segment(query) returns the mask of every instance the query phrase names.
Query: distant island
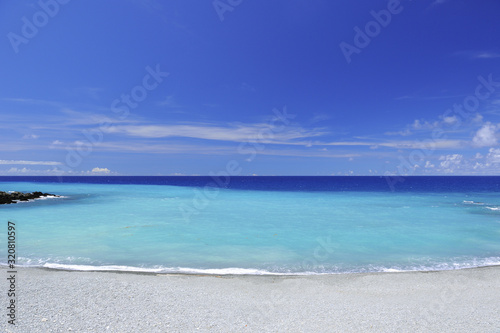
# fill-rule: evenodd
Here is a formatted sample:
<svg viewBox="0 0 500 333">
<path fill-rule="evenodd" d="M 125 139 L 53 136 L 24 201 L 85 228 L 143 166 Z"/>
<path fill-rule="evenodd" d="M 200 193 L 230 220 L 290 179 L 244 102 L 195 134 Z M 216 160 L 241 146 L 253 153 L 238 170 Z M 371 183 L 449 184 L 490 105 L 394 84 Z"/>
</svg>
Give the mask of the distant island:
<svg viewBox="0 0 500 333">
<path fill-rule="evenodd" d="M 9 204 L 16 203 L 20 201 L 26 201 L 43 197 L 53 196 L 54 197 L 60 197 L 57 195 L 47 193 L 37 192 L 28 193 L 16 192 L 11 192 L 9 193 L 0 191 L 0 204 Z"/>
</svg>

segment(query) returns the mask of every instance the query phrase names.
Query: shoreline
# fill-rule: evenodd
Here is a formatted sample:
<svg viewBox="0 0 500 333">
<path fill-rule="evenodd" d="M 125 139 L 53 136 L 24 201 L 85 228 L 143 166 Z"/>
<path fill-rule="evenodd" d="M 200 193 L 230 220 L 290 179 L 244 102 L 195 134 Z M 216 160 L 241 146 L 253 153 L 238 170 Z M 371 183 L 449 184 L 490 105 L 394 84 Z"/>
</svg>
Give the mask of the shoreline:
<svg viewBox="0 0 500 333">
<path fill-rule="evenodd" d="M 298 273 L 274 273 L 270 272 L 259 274 L 239 273 L 227 273 L 181 272 L 161 272 L 147 271 L 155 269 L 143 268 L 145 269 L 140 271 L 141 267 L 136 270 L 108 269 L 76 269 L 61 267 L 27 266 L 22 266 L 18 265 L 17 268 L 28 269 L 28 270 L 37 269 L 51 271 L 78 272 L 101 273 L 137 274 L 142 275 L 169 275 L 192 276 L 207 276 L 242 277 L 251 277 L 255 276 L 260 277 L 304 277 L 327 276 L 350 275 L 394 274 L 415 273 L 431 273 L 469 270 L 493 268 L 497 268 L 500 269 L 500 264 L 495 264 L 493 265 L 489 265 L 440 270 L 404 270 L 382 271 L 360 272 L 348 272 L 326 273 L 314 273 L 310 274 Z M 8 265 L 4 264 L 0 264 L 0 269 L 7 269 Z M 76 267 L 80 265 L 71 265 Z M 80 266 L 87 267 L 85 265 Z"/>
<path fill-rule="evenodd" d="M 430 331 L 451 332 L 500 332 L 500 319 L 498 315 L 500 304 L 500 265 L 444 271 L 420 271 L 291 276 L 247 275 L 199 275 L 128 272 L 78 271 L 28 267 L 17 267 L 18 315 L 17 329 L 21 331 L 44 331 L 127 332 L 131 331 L 168 332 L 198 331 L 203 332 L 301 332 L 305 331 L 326 332 L 426 332 Z M 2 266 L 0 274 L 7 275 L 7 268 Z M 3 304 L 7 304 L 7 296 L 3 295 Z M 2 325 L 8 324 L 4 317 Z"/>
</svg>

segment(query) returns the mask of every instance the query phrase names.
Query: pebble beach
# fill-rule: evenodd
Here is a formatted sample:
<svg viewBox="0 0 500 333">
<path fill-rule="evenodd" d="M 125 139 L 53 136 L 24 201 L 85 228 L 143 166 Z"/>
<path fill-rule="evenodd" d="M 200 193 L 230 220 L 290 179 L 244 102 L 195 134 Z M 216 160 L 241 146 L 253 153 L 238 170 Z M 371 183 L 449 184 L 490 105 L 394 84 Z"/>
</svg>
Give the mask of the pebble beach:
<svg viewBox="0 0 500 333">
<path fill-rule="evenodd" d="M 349 274 L 305 276 L 251 276 L 179 275 L 68 271 L 37 268 L 17 268 L 17 291 L 16 326 L 8 324 L 5 315 L 2 324 L 4 332 L 500 332 L 500 283 L 500 266 L 446 271 Z M 7 267 L 1 267 L 2 275 L 7 276 Z M 8 300 L 4 292 L 4 305 Z"/>
</svg>

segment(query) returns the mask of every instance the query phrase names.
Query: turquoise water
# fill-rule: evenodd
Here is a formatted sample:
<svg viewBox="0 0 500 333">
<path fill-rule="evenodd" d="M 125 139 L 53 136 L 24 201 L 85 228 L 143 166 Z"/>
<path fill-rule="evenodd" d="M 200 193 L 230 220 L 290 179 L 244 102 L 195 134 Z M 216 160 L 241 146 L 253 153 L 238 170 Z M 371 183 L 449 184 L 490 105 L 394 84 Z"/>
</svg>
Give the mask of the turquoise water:
<svg viewBox="0 0 500 333">
<path fill-rule="evenodd" d="M 65 197 L 0 206 L 0 216 L 4 226 L 0 236 L 0 248 L 6 248 L 7 220 L 16 222 L 18 263 L 23 265 L 79 269 L 106 269 L 172 272 L 310 274 L 405 270 L 439 270 L 500 264 L 500 196 L 497 192 L 353 191 L 292 191 L 232 189 L 211 189 L 207 198 L 202 187 L 159 185 L 63 183 L 2 182 L 2 191 L 40 191 L 59 194 Z"/>
</svg>

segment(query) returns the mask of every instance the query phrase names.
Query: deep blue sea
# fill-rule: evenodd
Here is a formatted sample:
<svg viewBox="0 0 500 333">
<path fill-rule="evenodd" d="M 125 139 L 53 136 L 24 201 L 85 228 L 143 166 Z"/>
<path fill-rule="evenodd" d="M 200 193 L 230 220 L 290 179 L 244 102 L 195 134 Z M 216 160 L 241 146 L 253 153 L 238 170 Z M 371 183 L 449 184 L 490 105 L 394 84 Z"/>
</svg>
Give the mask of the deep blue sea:
<svg viewBox="0 0 500 333">
<path fill-rule="evenodd" d="M 85 270 L 111 270 L 222 274 L 310 274 L 426 270 L 444 270 L 500 264 L 500 177 L 405 177 L 391 187 L 385 177 L 211 177 L 0 177 L 0 191 L 42 191 L 63 196 L 0 206 L 0 248 L 7 249 L 7 221 L 15 222 L 17 233 L 18 265 Z M 0 261 L 5 265 L 7 251 Z"/>
</svg>

